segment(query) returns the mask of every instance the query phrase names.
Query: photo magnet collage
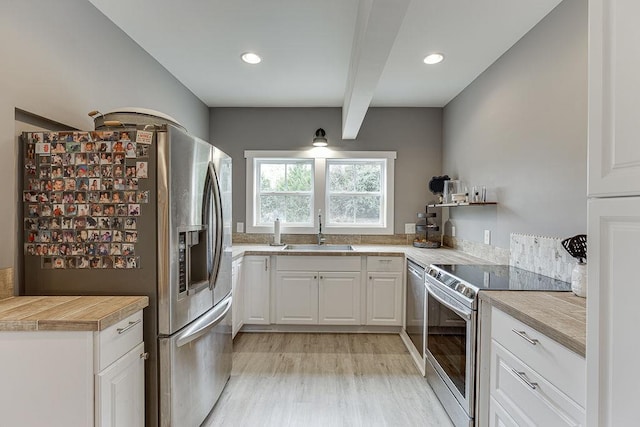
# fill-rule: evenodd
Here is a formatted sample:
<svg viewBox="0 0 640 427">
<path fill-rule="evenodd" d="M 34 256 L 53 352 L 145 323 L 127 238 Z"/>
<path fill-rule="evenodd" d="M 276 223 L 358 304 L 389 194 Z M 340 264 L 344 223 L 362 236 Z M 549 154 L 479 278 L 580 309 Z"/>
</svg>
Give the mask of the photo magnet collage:
<svg viewBox="0 0 640 427">
<path fill-rule="evenodd" d="M 135 252 L 138 239 L 138 222 L 143 206 L 149 202 L 150 193 L 143 184 L 149 177 L 149 149 L 153 138 L 152 132 L 140 131 L 113 131 L 71 132 L 35 132 L 23 134 L 25 175 L 23 196 L 24 210 L 25 255 L 41 257 L 41 268 L 48 269 L 140 269 L 140 256 Z"/>
</svg>

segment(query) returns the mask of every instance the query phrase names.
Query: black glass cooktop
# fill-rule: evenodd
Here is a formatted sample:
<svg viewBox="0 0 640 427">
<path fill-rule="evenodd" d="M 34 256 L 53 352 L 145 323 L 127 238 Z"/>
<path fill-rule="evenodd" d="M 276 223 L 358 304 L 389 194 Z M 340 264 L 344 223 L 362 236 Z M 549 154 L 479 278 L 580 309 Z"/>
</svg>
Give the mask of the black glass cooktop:
<svg viewBox="0 0 640 427">
<path fill-rule="evenodd" d="M 448 286 L 455 286 L 457 281 L 462 280 L 475 287 L 479 290 L 511 290 L 534 291 L 570 291 L 572 287 L 570 283 L 508 265 L 472 265 L 450 264 L 434 264 L 435 267 L 448 274 L 442 274 L 438 280 Z"/>
</svg>

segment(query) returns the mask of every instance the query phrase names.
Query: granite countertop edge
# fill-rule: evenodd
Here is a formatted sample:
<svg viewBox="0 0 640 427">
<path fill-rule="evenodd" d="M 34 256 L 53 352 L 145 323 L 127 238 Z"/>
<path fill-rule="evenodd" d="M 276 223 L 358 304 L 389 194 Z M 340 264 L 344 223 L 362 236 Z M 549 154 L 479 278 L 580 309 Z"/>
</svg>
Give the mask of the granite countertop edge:
<svg viewBox="0 0 640 427">
<path fill-rule="evenodd" d="M 270 256 L 274 255 L 281 256 L 388 256 L 405 257 L 426 268 L 433 263 L 458 263 L 481 264 L 494 264 L 487 260 L 476 257 L 455 249 L 444 247 L 434 249 L 418 248 L 408 245 L 389 245 L 381 244 L 359 245 L 355 244 L 351 245 L 354 249 L 352 251 L 336 250 L 285 250 L 284 247 L 272 246 L 265 244 L 234 244 L 232 250 L 232 259 L 236 260 L 245 256 L 257 255 L 262 256 Z"/>
</svg>

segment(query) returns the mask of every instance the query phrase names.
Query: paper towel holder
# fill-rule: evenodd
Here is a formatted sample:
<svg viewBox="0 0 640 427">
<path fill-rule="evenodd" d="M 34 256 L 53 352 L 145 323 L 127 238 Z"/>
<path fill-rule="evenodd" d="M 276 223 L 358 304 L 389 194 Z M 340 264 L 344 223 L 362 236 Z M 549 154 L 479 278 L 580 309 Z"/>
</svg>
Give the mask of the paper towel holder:
<svg viewBox="0 0 640 427">
<path fill-rule="evenodd" d="M 273 240 L 274 241 L 270 242 L 270 246 L 285 246 L 285 244 L 281 242 L 280 225 L 280 221 L 277 217 L 274 223 L 274 233 Z"/>
</svg>

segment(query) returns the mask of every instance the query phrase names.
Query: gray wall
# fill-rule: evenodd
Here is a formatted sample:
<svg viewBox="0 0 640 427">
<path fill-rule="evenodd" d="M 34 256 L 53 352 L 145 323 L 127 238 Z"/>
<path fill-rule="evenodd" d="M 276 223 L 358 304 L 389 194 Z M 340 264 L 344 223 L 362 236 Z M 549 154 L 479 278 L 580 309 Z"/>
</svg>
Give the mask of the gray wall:
<svg viewBox="0 0 640 427">
<path fill-rule="evenodd" d="M 562 237 L 586 232 L 587 88 L 587 0 L 565 0 L 459 95 L 445 107 L 443 121 L 443 172 L 466 181 L 468 185 L 485 184 L 490 195 L 497 194 L 498 206 L 492 207 L 453 208 L 450 212 L 457 237 L 482 243 L 484 228 L 492 231 L 492 245 L 509 249 L 509 234 L 513 232 Z"/>
<path fill-rule="evenodd" d="M 0 194 L 0 216 L 2 223 L 0 230 L 0 268 L 15 265 L 15 249 L 15 225 L 18 199 L 16 182 L 18 160 L 14 121 L 16 108 L 80 129 L 93 129 L 93 123 L 86 112 L 96 109 L 103 111 L 118 107 L 133 106 L 155 109 L 173 116 L 195 135 L 208 139 L 209 109 L 152 58 L 86 0 L 2 0 L 0 4 L 0 126 Z"/>
<path fill-rule="evenodd" d="M 442 158 L 441 153 L 442 108 L 373 108 L 369 110 L 356 140 L 341 141 L 341 108 L 211 108 L 210 128 L 211 142 L 233 157 L 233 207 L 234 231 L 236 222 L 245 222 L 246 163 L 243 150 L 308 150 L 316 129 L 321 127 L 326 131 L 330 147 L 337 150 L 366 151 L 397 151 L 395 182 L 395 234 L 404 234 L 404 223 L 416 223 L 416 212 L 424 210 L 425 202 L 433 197 L 428 190 L 428 181 L 432 176 L 440 174 Z"/>
</svg>

